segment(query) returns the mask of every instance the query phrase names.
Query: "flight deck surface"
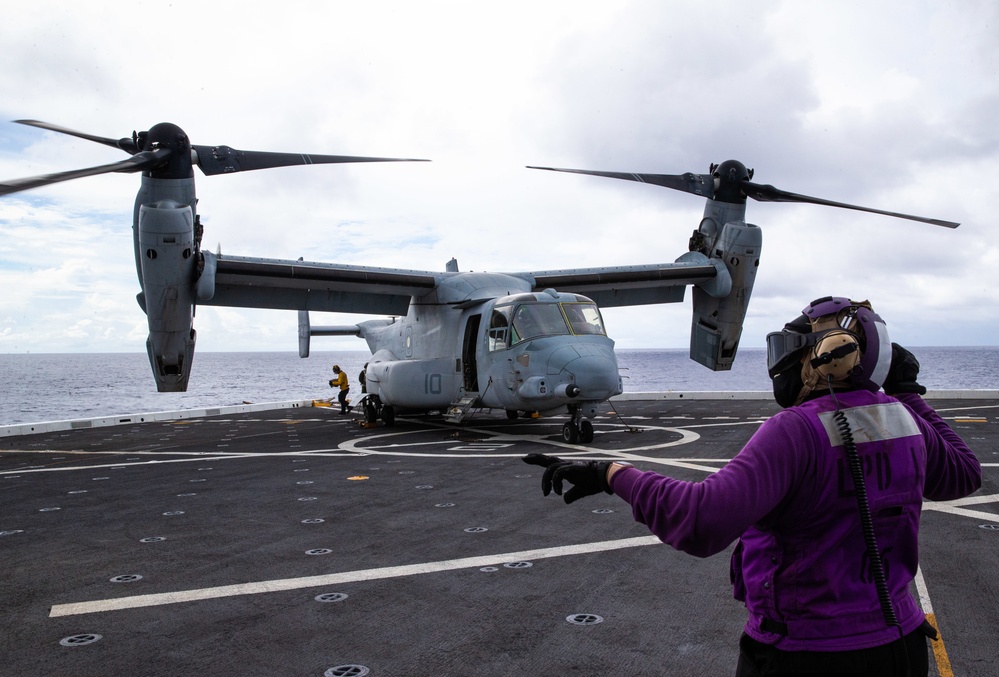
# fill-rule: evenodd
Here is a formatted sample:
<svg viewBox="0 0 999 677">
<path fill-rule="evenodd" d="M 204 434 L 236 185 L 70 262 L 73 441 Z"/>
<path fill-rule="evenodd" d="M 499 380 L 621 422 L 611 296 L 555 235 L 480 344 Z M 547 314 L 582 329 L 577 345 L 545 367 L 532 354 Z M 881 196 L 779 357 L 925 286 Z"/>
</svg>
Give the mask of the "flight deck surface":
<svg viewBox="0 0 999 677">
<path fill-rule="evenodd" d="M 762 399 L 623 400 L 603 405 L 591 445 L 567 445 L 560 438 L 565 417 L 507 420 L 504 414 L 481 413 L 455 427 L 438 419 L 398 417 L 393 427 L 363 428 L 358 414 L 340 415 L 336 408 L 300 407 L 0 436 L 0 617 L 0 675 L 512 675 L 517 674 L 732 675 L 745 611 L 733 598 L 728 576 L 730 550 L 701 560 L 659 544 L 619 498 L 601 494 L 567 506 L 557 496 L 541 497 L 541 469 L 519 461 L 532 451 L 584 458 L 618 458 L 683 479 L 699 480 L 731 458 L 777 405 Z M 921 580 L 915 593 L 940 626 L 942 642 L 931 657 L 931 675 L 999 675 L 999 469 L 999 399 L 929 399 L 970 445 L 984 465 L 982 490 L 965 500 L 924 504 L 921 537 Z"/>
</svg>

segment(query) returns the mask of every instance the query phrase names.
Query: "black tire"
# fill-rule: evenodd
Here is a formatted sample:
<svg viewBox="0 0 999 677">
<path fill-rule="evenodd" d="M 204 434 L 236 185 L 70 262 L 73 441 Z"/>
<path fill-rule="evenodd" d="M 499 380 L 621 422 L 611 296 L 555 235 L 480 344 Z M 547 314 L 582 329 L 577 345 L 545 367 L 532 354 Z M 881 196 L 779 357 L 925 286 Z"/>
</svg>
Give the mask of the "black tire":
<svg viewBox="0 0 999 677">
<path fill-rule="evenodd" d="M 388 405 L 384 405 L 382 409 L 382 413 L 381 414 L 383 422 L 388 426 L 394 425 L 395 419 L 395 412 L 393 407 Z"/>
<path fill-rule="evenodd" d="M 519 412 L 515 410 L 506 410 L 506 415 L 509 420 L 516 420 L 519 416 Z"/>
<path fill-rule="evenodd" d="M 594 429 L 592 424 L 589 420 L 585 420 L 580 423 L 579 441 L 584 444 L 588 444 L 592 442 L 594 438 Z"/>
<path fill-rule="evenodd" d="M 579 432 L 574 423 L 568 422 L 563 425 L 562 434 L 563 441 L 564 441 L 570 444 L 574 444 L 578 443 L 579 437 Z"/>
</svg>

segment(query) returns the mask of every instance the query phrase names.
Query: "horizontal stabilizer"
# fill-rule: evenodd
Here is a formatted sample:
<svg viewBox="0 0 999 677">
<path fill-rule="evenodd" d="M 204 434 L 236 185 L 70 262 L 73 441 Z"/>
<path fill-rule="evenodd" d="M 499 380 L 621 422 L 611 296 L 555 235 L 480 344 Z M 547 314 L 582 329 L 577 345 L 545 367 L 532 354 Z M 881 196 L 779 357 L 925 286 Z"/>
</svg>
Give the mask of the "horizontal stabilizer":
<svg viewBox="0 0 999 677">
<path fill-rule="evenodd" d="M 308 311 L 298 311 L 299 327 L 299 354 L 301 358 L 307 358 L 310 353 L 310 338 L 313 336 L 361 336 L 361 328 L 357 325 L 325 326 L 319 326 L 313 327 L 311 324 Z"/>
</svg>

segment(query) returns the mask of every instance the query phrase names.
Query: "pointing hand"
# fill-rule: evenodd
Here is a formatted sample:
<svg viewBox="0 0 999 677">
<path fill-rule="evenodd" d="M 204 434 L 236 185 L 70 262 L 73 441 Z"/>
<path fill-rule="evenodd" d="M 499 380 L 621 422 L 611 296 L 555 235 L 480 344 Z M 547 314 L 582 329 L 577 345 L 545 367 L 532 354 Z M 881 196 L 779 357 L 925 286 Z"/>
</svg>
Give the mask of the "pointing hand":
<svg viewBox="0 0 999 677">
<path fill-rule="evenodd" d="M 545 470 L 542 480 L 542 489 L 544 496 L 548 496 L 554 488 L 556 495 L 563 495 L 563 480 L 573 485 L 564 495 L 566 505 L 586 496 L 598 494 L 602 491 L 608 494 L 613 494 L 607 482 L 606 476 L 610 461 L 570 461 L 542 454 L 530 454 L 522 458 L 525 463 L 542 466 Z"/>
</svg>

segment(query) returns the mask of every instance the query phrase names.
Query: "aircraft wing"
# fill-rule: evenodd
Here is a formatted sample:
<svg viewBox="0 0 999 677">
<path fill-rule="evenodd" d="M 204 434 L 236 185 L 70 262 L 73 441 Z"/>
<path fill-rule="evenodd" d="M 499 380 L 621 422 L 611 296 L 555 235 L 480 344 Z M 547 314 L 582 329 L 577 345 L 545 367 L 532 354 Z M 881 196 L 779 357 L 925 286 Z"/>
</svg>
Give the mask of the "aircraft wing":
<svg viewBox="0 0 999 677">
<path fill-rule="evenodd" d="M 214 266 L 214 275 L 202 275 L 206 279 L 214 279 L 214 290 L 198 287 L 198 304 L 206 305 L 391 315 L 405 315 L 412 297 L 422 295 L 434 289 L 438 282 L 436 274 L 420 271 L 300 261 L 292 261 L 217 255 L 206 253 L 206 269 Z"/>
<path fill-rule="evenodd" d="M 706 256 L 688 256 L 691 260 L 681 260 L 673 263 L 543 271 L 517 274 L 531 282 L 535 291 L 551 288 L 564 292 L 578 293 L 589 297 L 601 307 L 610 307 L 682 302 L 687 285 L 704 283 L 718 277 L 719 271 Z"/>
</svg>

